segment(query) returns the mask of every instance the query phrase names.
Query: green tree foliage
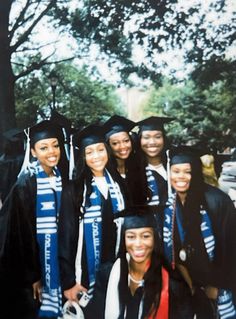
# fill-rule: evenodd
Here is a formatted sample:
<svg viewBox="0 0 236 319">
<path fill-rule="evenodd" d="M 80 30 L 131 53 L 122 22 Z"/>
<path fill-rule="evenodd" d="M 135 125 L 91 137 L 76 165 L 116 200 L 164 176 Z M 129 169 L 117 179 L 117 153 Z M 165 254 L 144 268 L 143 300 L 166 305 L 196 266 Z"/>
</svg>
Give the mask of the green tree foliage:
<svg viewBox="0 0 236 319">
<path fill-rule="evenodd" d="M 28 75 L 35 70 L 39 70 L 48 61 L 52 54 L 49 54 L 46 58 L 42 59 L 39 53 L 42 44 L 38 43 L 33 45 L 32 40 L 34 33 L 39 25 L 44 25 L 45 21 L 44 19 L 47 15 L 51 17 L 52 24 L 58 21 L 52 15 L 54 11 L 52 10 L 68 2 L 54 0 L 48 1 L 40 0 L 36 1 L 32 0 L 23 1 L 5 0 L 0 2 L 0 75 L 0 111 L 1 115 L 0 120 L 0 153 L 2 149 L 1 137 L 3 132 L 11 128 L 16 126 L 15 97 L 14 92 L 15 88 L 15 84 L 17 80 Z M 18 59 L 23 56 L 24 57 L 30 57 L 27 59 L 22 59 L 20 64 Z M 14 12 L 18 12 L 14 17 Z M 17 65 L 16 69 L 13 67 Z"/>
<path fill-rule="evenodd" d="M 123 77 L 124 81 L 130 73 L 135 72 L 143 78 L 147 77 L 158 83 L 161 74 L 161 70 L 165 64 L 165 59 L 162 54 L 174 49 L 184 49 L 186 61 L 193 63 L 201 63 L 210 59 L 212 55 L 223 56 L 233 44 L 235 40 L 235 31 L 236 21 L 232 13 L 233 5 L 231 0 L 223 0 L 206 1 L 203 5 L 202 1 L 194 1 L 160 0 L 162 1 L 152 0 L 143 1 L 135 0 L 130 1 L 124 0 L 83 0 L 83 6 L 74 12 L 70 18 L 74 36 L 78 38 L 79 44 L 88 48 L 93 43 L 97 44 L 102 52 L 108 55 L 110 61 L 119 61 L 119 70 L 122 70 Z M 142 50 L 142 59 L 137 59 L 137 51 Z"/>
<path fill-rule="evenodd" d="M 74 66 L 69 63 L 63 63 L 56 66 L 54 70 L 58 79 L 55 95 L 56 95 L 56 105 L 57 111 L 64 115 L 73 122 L 75 127 L 97 121 L 103 120 L 114 113 L 119 114 L 124 114 L 123 108 L 121 102 L 115 92 L 115 88 L 100 81 L 91 79 L 85 69 L 79 70 Z M 16 88 L 16 98 L 17 120 L 20 127 L 25 127 L 34 123 L 39 115 L 44 113 L 46 116 L 50 116 L 50 107 L 52 107 L 52 93 L 48 76 L 50 68 L 44 67 L 41 72 L 36 73 L 32 73 L 29 77 L 20 79 L 17 83 Z"/>
<path fill-rule="evenodd" d="M 236 134 L 235 103 L 236 96 L 235 85 L 228 85 L 227 80 L 219 80 L 204 89 L 195 84 L 192 80 L 181 84 L 172 84 L 165 82 L 163 86 L 157 89 L 153 89 L 149 102 L 145 108 L 145 115 L 149 116 L 154 114 L 163 115 L 174 117 L 175 120 L 170 124 L 168 129 L 170 138 L 173 143 L 189 143 L 194 144 L 199 143 L 208 146 L 214 146 L 220 151 L 227 147 L 235 147 Z"/>
<path fill-rule="evenodd" d="M 44 26 L 48 27 L 49 32 L 45 31 L 45 40 L 52 29 L 59 31 L 61 35 L 65 33 L 75 36 L 79 43 L 77 57 L 84 57 L 90 54 L 92 50 L 100 52 L 94 58 L 107 58 L 110 65 L 116 66 L 124 81 L 129 80 L 129 75 L 135 73 L 144 78 L 149 78 L 156 84 L 161 85 L 161 72 L 166 62 L 163 58 L 168 50 L 173 49 L 177 50 L 181 48 L 185 50 L 185 56 L 187 60 L 198 64 L 209 60 L 214 54 L 224 60 L 224 56 L 235 41 L 235 20 L 233 15 L 225 19 L 229 4 L 233 5 L 231 0 L 210 0 L 205 3 L 199 0 L 194 2 L 190 1 L 168 0 L 148 0 L 144 1 L 132 0 L 32 0 L 23 1 L 5 0 L 0 2 L 0 114 L 0 139 L 2 132 L 16 125 L 15 114 L 15 83 L 21 79 L 51 63 L 57 62 L 54 57 L 54 52 L 50 52 L 45 56 L 41 57 L 40 50 L 45 44 L 35 41 L 35 34 Z M 30 95 L 24 99 L 31 99 Z"/>
</svg>

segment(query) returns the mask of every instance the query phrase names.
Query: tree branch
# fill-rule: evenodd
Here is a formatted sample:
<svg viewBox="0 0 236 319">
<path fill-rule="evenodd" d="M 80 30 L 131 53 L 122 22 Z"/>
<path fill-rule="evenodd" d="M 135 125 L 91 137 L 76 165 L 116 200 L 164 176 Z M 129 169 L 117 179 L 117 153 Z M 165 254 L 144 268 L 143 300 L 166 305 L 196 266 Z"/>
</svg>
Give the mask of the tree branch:
<svg viewBox="0 0 236 319">
<path fill-rule="evenodd" d="M 9 37 L 10 41 L 11 41 L 14 35 L 15 31 L 29 19 L 29 18 L 25 20 L 24 19 L 25 14 L 27 11 L 30 5 L 31 0 L 27 0 L 27 1 L 24 7 L 21 11 L 15 22 L 15 23 L 12 28 L 10 32 L 9 33 Z M 28 16 L 31 18 L 32 16 L 33 15 Z"/>
<path fill-rule="evenodd" d="M 51 0 L 48 5 L 33 22 L 31 25 L 18 40 L 12 47 L 11 45 L 11 52 L 15 52 L 19 46 L 27 40 L 32 31 L 38 23 L 47 13 L 51 8 L 53 8 L 57 1 L 58 0 Z"/>
<path fill-rule="evenodd" d="M 29 65 L 27 67 L 24 71 L 20 72 L 19 74 L 14 76 L 14 80 L 16 81 L 20 78 L 25 76 L 31 73 L 32 71 L 41 69 L 43 67 L 41 66 L 47 65 L 58 64 L 63 62 L 70 61 L 74 59 L 74 57 L 70 57 L 70 58 L 63 59 L 56 61 L 48 61 L 50 57 L 54 55 L 55 52 L 52 53 L 52 54 L 48 56 L 44 59 L 38 62 L 33 62 Z M 22 66 L 22 64 L 16 63 L 13 62 L 13 64 Z"/>
</svg>

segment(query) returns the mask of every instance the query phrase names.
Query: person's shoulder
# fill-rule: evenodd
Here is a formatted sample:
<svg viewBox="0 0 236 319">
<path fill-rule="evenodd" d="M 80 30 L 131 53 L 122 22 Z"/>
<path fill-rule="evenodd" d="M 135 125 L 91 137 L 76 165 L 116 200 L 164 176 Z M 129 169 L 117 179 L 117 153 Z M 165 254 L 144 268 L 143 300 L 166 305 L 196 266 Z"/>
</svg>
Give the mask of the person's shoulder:
<svg viewBox="0 0 236 319">
<path fill-rule="evenodd" d="M 29 184 L 36 183 L 36 176 L 33 174 L 29 172 L 23 174 L 21 174 L 18 178 L 15 184 L 17 188 L 18 187 L 23 187 Z"/>
<path fill-rule="evenodd" d="M 211 197 L 217 197 L 219 199 L 230 199 L 228 195 L 220 189 L 216 187 L 209 184 L 205 184 L 205 192 L 206 196 Z"/>
<path fill-rule="evenodd" d="M 35 176 L 27 173 L 22 175 L 21 175 L 14 184 L 11 189 L 4 202 L 2 207 L 2 211 L 7 210 L 8 210 L 15 205 L 19 207 L 21 202 L 22 203 L 28 205 L 29 208 L 34 199 L 36 191 L 37 191 L 36 180 Z"/>
<path fill-rule="evenodd" d="M 223 210 L 226 212 L 228 208 L 231 211 L 236 211 L 233 203 L 231 199 L 228 194 L 227 194 L 220 189 L 211 185 L 207 184 L 205 186 L 205 198 L 209 208 L 213 208 L 216 210 Z"/>
</svg>

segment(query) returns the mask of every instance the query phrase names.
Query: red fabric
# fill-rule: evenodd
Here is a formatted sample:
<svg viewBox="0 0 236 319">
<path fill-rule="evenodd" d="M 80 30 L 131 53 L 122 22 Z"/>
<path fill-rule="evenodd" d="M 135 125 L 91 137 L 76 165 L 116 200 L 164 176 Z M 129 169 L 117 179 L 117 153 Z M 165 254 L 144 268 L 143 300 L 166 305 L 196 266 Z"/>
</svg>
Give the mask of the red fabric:
<svg viewBox="0 0 236 319">
<path fill-rule="evenodd" d="M 162 267 L 162 289 L 161 293 L 159 306 L 156 315 L 153 316 L 153 315 L 148 318 L 149 319 L 168 319 L 169 309 L 169 275 L 167 271 Z"/>
</svg>

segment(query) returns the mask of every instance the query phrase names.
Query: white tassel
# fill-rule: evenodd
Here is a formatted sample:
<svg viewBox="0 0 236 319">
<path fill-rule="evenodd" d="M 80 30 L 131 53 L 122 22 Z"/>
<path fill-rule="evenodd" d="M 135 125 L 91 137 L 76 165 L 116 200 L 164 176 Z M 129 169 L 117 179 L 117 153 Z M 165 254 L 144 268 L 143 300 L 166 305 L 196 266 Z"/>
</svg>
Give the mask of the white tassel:
<svg viewBox="0 0 236 319">
<path fill-rule="evenodd" d="M 64 147 L 67 159 L 69 162 L 70 157 L 68 145 L 67 140 L 67 136 L 65 128 L 62 128 L 62 130 L 64 138 L 65 143 L 64 141 Z"/>
<path fill-rule="evenodd" d="M 80 284 L 81 283 L 82 273 L 82 253 L 84 234 L 84 221 L 83 217 L 80 221 L 79 226 L 79 233 L 78 240 L 76 257 L 75 264 L 76 282 Z M 84 183 L 83 201 L 81 208 L 81 212 L 83 215 L 83 208 L 85 204 L 86 194 L 87 189 L 85 184 Z"/>
<path fill-rule="evenodd" d="M 106 299 L 105 308 L 105 314 L 104 318 L 107 319 L 117 319 L 119 316 L 119 300 L 118 285 L 120 278 L 120 259 L 117 259 L 112 268 L 109 278 L 107 289 Z"/>
<path fill-rule="evenodd" d="M 117 254 L 118 256 L 121 240 L 121 234 L 122 226 L 124 222 L 124 218 L 122 217 L 118 217 L 120 218 L 114 219 L 114 223 L 116 224 L 117 230 L 117 236 L 116 243 L 115 252 L 117 258 Z"/>
<path fill-rule="evenodd" d="M 23 174 L 24 174 L 29 171 L 30 167 L 30 134 L 30 128 L 28 128 L 24 130 L 24 132 L 27 138 L 26 143 L 25 155 L 21 169 L 17 177 L 18 178 Z"/>
<path fill-rule="evenodd" d="M 75 167 L 74 151 L 73 145 L 72 140 L 73 142 L 72 136 L 71 134 L 70 139 L 70 148 L 69 163 L 69 179 L 71 180 L 73 176 L 74 167 Z"/>
<path fill-rule="evenodd" d="M 172 191 L 170 179 L 170 163 L 169 150 L 166 151 L 167 161 L 167 178 L 168 194 L 168 201 L 172 196 Z"/>
</svg>

